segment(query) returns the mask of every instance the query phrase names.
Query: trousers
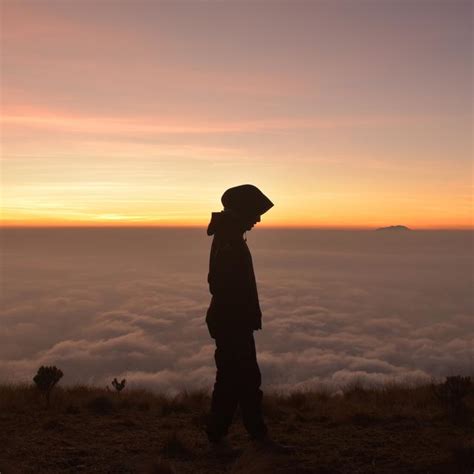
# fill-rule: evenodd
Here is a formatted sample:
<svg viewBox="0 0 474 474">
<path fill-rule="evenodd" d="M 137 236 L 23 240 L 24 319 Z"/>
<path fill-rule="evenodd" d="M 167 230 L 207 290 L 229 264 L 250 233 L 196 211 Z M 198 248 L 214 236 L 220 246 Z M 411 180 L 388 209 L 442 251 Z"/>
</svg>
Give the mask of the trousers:
<svg viewBox="0 0 474 474">
<path fill-rule="evenodd" d="M 211 401 L 211 409 L 206 428 L 208 439 L 212 442 L 216 442 L 226 435 L 233 420 L 238 406 L 240 408 L 244 426 L 252 439 L 262 439 L 268 431 L 264 422 L 262 410 L 262 399 L 263 393 L 260 389 L 261 381 L 261 375 L 256 356 L 256 351 L 253 330 L 219 333 L 215 336 L 216 348 L 214 356 L 217 370 Z"/>
</svg>

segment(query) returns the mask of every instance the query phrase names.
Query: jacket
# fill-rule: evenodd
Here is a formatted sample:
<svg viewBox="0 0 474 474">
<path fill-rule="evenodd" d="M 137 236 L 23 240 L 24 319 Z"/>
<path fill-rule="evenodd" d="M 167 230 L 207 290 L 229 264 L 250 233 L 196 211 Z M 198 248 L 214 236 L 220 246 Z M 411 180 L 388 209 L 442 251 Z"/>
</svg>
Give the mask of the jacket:
<svg viewBox="0 0 474 474">
<path fill-rule="evenodd" d="M 261 319 L 262 315 L 259 303 L 256 281 L 251 254 L 246 242 L 243 238 L 239 217 L 230 208 L 220 212 L 213 212 L 207 231 L 207 235 L 213 235 L 209 261 L 208 284 L 212 297 L 206 316 L 206 323 L 211 337 L 215 338 L 217 334 L 224 332 L 261 330 Z"/>
</svg>

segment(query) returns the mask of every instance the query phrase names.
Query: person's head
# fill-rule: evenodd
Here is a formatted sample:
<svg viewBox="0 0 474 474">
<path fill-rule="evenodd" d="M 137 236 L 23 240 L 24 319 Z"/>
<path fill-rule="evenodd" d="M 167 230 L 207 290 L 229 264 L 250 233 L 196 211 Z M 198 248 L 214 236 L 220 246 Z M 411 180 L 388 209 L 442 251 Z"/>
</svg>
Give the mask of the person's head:
<svg viewBox="0 0 474 474">
<path fill-rule="evenodd" d="M 221 201 L 225 209 L 230 209 L 238 215 L 243 224 L 243 231 L 249 231 L 256 223 L 261 221 L 261 215 L 268 211 L 274 205 L 256 186 L 248 184 L 238 186 L 233 187 L 226 190 L 222 196 Z"/>
</svg>

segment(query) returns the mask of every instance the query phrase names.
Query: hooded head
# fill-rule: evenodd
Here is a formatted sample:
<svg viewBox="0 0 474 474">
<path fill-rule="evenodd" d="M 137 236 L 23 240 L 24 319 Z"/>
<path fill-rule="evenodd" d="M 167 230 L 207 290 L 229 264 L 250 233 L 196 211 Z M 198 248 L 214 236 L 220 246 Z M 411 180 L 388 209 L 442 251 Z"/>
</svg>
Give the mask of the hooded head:
<svg viewBox="0 0 474 474">
<path fill-rule="evenodd" d="M 225 209 L 219 213 L 213 212 L 211 221 L 208 227 L 207 235 L 213 235 L 214 233 L 234 235 L 251 229 L 252 225 L 256 222 L 260 221 L 260 216 L 269 210 L 274 204 L 255 186 L 249 184 L 245 184 L 227 189 L 221 197 L 221 201 Z"/>
<path fill-rule="evenodd" d="M 249 217 L 251 218 L 262 215 L 275 205 L 256 187 L 250 184 L 245 184 L 227 189 L 221 197 L 221 201 L 225 209 L 230 209 L 245 218 Z"/>
</svg>

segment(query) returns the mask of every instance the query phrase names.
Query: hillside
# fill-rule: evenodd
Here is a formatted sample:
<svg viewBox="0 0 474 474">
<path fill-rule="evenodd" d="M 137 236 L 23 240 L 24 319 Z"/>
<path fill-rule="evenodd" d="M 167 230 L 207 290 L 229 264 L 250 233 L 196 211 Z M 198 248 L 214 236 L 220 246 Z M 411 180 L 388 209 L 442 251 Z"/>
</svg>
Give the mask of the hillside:
<svg viewBox="0 0 474 474">
<path fill-rule="evenodd" d="M 412 230 L 407 227 L 403 225 L 393 225 L 391 226 L 377 228 L 376 231 L 407 231 Z"/>
<path fill-rule="evenodd" d="M 142 390 L 124 389 L 121 394 L 86 386 L 66 388 L 56 387 L 52 393 L 50 409 L 46 409 L 44 399 L 34 386 L 19 385 L 0 387 L 0 473 L 56 473 L 71 472 L 123 474 L 136 473 L 163 474 L 198 473 L 322 473 L 472 473 L 474 465 L 474 394 L 472 389 L 465 399 L 465 407 L 461 417 L 454 417 L 433 393 L 432 387 L 387 386 L 382 390 L 367 390 L 355 385 L 346 388 L 343 395 L 331 397 L 323 392 L 300 392 L 287 395 L 265 394 L 265 411 L 268 424 L 275 440 L 297 447 L 293 456 L 273 456 L 254 450 L 249 444 L 239 419 L 234 422 L 230 436 L 234 444 L 243 448 L 243 454 L 237 459 L 216 459 L 209 455 L 202 427 L 209 404 L 209 395 L 201 392 L 182 393 L 172 398 Z"/>
</svg>

